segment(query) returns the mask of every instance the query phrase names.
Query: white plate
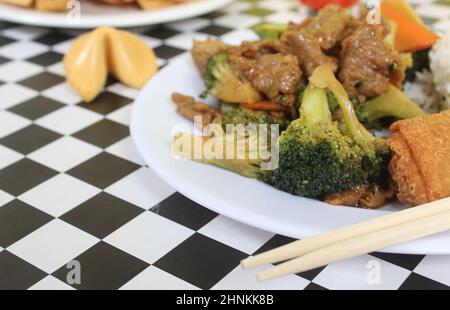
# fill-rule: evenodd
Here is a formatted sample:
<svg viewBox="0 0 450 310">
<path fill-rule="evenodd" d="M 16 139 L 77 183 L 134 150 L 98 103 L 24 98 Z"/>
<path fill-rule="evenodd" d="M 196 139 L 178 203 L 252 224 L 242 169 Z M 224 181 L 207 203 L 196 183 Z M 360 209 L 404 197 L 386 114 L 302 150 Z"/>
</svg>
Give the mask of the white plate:
<svg viewBox="0 0 450 310">
<path fill-rule="evenodd" d="M 188 95 L 197 96 L 205 89 L 189 55 L 181 57 L 161 71 L 141 92 L 134 105 L 131 121 L 131 133 L 138 150 L 147 164 L 164 180 L 185 196 L 210 209 L 241 222 L 269 231 L 295 238 L 303 238 L 392 212 L 395 206 L 391 206 L 383 210 L 370 210 L 331 206 L 319 201 L 290 195 L 255 180 L 245 178 L 233 173 L 208 165 L 196 163 L 191 161 L 172 158 L 170 151 L 171 133 L 175 125 L 184 124 L 192 128 L 191 124 L 176 114 L 175 107 L 169 98 L 172 92 L 177 91 Z M 416 241 L 383 250 L 385 252 L 416 254 L 450 254 L 450 231 Z"/>
<path fill-rule="evenodd" d="M 132 27 L 162 23 L 189 18 L 211 12 L 223 7 L 234 0 L 193 0 L 192 2 L 176 5 L 170 7 L 149 11 L 144 11 L 134 6 L 118 6 L 99 4 L 93 2 L 79 1 L 81 10 L 80 19 L 72 18 L 77 14 L 37 12 L 31 9 L 18 7 L 5 4 L 0 4 L 0 20 L 37 26 L 52 27 L 88 29 L 106 25 L 116 27 Z"/>
</svg>

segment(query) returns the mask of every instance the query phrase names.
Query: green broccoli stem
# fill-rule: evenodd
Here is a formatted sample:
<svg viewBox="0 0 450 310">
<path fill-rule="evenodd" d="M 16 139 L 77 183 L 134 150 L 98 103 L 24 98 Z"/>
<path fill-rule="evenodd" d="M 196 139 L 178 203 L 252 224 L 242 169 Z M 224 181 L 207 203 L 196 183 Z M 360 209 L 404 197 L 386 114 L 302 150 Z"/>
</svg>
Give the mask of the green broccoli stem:
<svg viewBox="0 0 450 310">
<path fill-rule="evenodd" d="M 361 106 L 361 111 L 360 116 L 364 121 L 371 122 L 384 117 L 394 117 L 400 119 L 408 119 L 423 115 L 425 113 L 400 90 L 391 84 L 389 91 L 382 95 L 368 101 Z"/>
<path fill-rule="evenodd" d="M 328 104 L 327 94 L 325 90 L 321 88 L 318 88 L 313 86 L 309 86 L 305 91 L 301 99 L 302 101 L 300 109 L 301 121 L 309 125 L 313 125 L 319 122 L 331 122 L 332 116 Z"/>
<path fill-rule="evenodd" d="M 283 32 L 287 31 L 287 25 L 285 24 L 279 24 L 263 23 L 254 26 L 251 28 L 261 39 L 272 40 L 276 40 L 280 38 Z"/>
<path fill-rule="evenodd" d="M 345 125 L 350 135 L 355 141 L 363 143 L 368 142 L 374 142 L 376 138 L 361 124 L 357 116 L 352 103 L 348 96 L 348 95 L 341 83 L 336 78 L 331 68 L 331 64 L 325 63 L 316 68 L 313 74 L 309 79 L 312 84 L 317 87 L 330 90 L 336 98 L 343 115 Z"/>
<path fill-rule="evenodd" d="M 214 165 L 219 167 L 239 174 L 246 177 L 258 179 L 263 177 L 266 171 L 261 170 L 260 166 L 262 161 L 259 157 L 258 150 L 252 149 L 256 144 L 249 141 L 247 136 L 241 141 L 236 140 L 236 134 L 209 137 L 205 136 L 199 136 L 189 133 L 180 133 L 174 140 L 171 150 L 173 154 L 181 157 L 190 159 L 197 162 Z M 228 158 L 226 153 L 233 149 L 231 154 L 238 157 L 241 156 L 241 159 L 237 158 Z M 215 149 L 217 156 L 212 153 L 205 153 L 205 150 L 211 151 Z"/>
<path fill-rule="evenodd" d="M 217 166 L 224 169 L 237 173 L 245 177 L 256 179 L 260 178 L 264 173 L 260 167 L 260 162 L 256 161 L 252 162 L 247 160 L 227 159 L 206 159 L 204 158 L 198 162 L 200 162 Z"/>
</svg>

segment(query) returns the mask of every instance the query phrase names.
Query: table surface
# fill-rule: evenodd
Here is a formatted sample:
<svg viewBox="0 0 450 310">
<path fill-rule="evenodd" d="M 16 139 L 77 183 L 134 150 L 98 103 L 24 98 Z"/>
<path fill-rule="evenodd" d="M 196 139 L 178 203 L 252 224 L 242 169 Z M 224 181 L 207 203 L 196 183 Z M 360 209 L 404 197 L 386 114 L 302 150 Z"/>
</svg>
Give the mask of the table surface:
<svg viewBox="0 0 450 310">
<path fill-rule="evenodd" d="M 284 244 L 292 240 L 247 226 L 210 211 L 177 193 L 146 167 L 135 150 L 128 128 L 132 103 L 138 92 L 110 79 L 105 90 L 93 103 L 85 104 L 65 81 L 62 58 L 77 32 L 56 30 L 0 23 L 0 289 L 263 289 L 446 289 L 450 283 L 450 256 L 401 255 L 373 253 L 300 274 L 258 284 L 254 275 L 262 269 L 243 271 L 239 266 L 239 261 L 249 255 Z M 184 21 L 148 28 L 134 29 L 155 49 L 160 67 L 189 50 L 193 38 L 203 39 L 208 36 L 230 36 L 262 21 L 281 22 L 298 19 L 295 1 L 285 0 L 237 1 L 221 11 Z M 421 15 L 439 31 L 449 27 L 450 8 L 432 0 L 414 0 Z M 78 270 L 77 261 L 81 268 L 81 283 L 70 284 L 71 271 Z"/>
</svg>

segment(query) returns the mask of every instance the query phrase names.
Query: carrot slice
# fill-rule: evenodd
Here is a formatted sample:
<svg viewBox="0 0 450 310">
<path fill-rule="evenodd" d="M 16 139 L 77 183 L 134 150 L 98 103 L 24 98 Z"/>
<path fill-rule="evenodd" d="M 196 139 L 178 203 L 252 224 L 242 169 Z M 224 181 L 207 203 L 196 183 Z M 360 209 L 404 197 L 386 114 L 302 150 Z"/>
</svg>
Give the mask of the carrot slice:
<svg viewBox="0 0 450 310">
<path fill-rule="evenodd" d="M 397 23 L 396 49 L 401 52 L 413 52 L 431 47 L 438 39 L 438 35 L 419 23 L 418 21 L 409 14 L 386 2 L 381 3 L 381 10 L 384 16 Z"/>
<path fill-rule="evenodd" d="M 425 26 L 425 24 L 421 18 L 415 11 L 408 2 L 407 0 L 383 0 L 383 3 L 385 3 L 394 7 L 413 18 L 415 20 L 420 24 L 424 26 Z"/>
<path fill-rule="evenodd" d="M 276 103 L 274 103 L 270 101 L 259 101 L 261 102 L 249 103 L 242 103 L 239 105 L 243 108 L 254 110 L 269 111 L 277 111 L 279 112 L 284 111 L 288 108 L 286 106 Z"/>
</svg>

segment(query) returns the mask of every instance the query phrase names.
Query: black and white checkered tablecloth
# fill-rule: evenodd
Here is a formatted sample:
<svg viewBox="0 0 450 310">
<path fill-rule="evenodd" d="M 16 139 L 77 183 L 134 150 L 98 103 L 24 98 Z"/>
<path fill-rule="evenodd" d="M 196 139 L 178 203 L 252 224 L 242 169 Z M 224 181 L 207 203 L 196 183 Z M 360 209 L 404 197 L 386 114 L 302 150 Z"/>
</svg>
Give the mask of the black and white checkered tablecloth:
<svg viewBox="0 0 450 310">
<path fill-rule="evenodd" d="M 65 81 L 61 59 L 77 33 L 0 23 L 0 289 L 279 289 L 424 289 L 447 288 L 450 283 L 450 256 L 393 255 L 376 253 L 333 264 L 316 270 L 263 283 L 257 283 L 255 276 L 260 269 L 243 272 L 238 262 L 246 256 L 292 241 L 287 238 L 241 224 L 206 209 L 177 193 L 146 168 L 136 152 L 129 134 L 128 124 L 133 101 L 138 92 L 110 79 L 103 94 L 90 104 L 84 103 Z M 154 49 L 161 67 L 188 50 L 193 39 L 216 35 L 229 39 L 262 20 L 280 22 L 298 19 L 295 1 L 287 0 L 237 1 L 223 10 L 208 15 L 156 27 L 135 29 Z M 415 0 L 420 14 L 439 31 L 449 27 L 450 8 L 431 0 Z M 77 260 L 81 266 L 81 284 L 67 284 L 68 262 Z M 379 272 L 377 281 L 371 281 L 375 269 Z"/>
</svg>

